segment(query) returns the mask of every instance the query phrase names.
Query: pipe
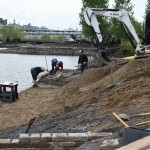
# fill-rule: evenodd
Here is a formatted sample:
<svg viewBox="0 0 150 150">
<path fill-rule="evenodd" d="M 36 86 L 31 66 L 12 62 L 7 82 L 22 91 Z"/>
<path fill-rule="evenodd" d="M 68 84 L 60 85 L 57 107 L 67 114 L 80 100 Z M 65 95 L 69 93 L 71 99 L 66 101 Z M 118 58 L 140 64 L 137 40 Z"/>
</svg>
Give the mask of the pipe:
<svg viewBox="0 0 150 150">
<path fill-rule="evenodd" d="M 46 52 L 45 54 L 45 58 L 47 70 L 48 71 L 47 59 L 46 58 Z M 49 72 L 48 72 L 49 84 L 50 86 L 50 81 Z"/>
<path fill-rule="evenodd" d="M 129 127 L 118 115 L 113 112 L 112 114 L 122 123 L 125 127 Z"/>
</svg>

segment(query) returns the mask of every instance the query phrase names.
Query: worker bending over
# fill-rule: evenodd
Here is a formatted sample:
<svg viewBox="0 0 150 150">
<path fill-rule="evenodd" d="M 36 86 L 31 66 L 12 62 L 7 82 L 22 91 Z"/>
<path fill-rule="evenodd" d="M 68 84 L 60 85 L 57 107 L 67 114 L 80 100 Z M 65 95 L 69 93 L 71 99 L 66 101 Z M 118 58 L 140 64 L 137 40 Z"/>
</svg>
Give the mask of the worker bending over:
<svg viewBox="0 0 150 150">
<path fill-rule="evenodd" d="M 53 74 L 54 72 L 54 70 L 56 67 L 57 62 L 58 64 L 58 60 L 55 58 L 54 57 L 51 61 L 52 69 L 50 72 L 50 74 Z"/>
<path fill-rule="evenodd" d="M 58 61 L 58 63 L 56 63 L 55 68 L 54 74 L 55 73 L 59 70 L 60 67 L 62 69 L 60 70 L 62 73 L 63 69 L 63 62 L 62 61 Z"/>
<path fill-rule="evenodd" d="M 31 73 L 33 80 L 33 88 L 35 87 L 39 87 L 37 85 L 37 77 L 39 73 L 46 71 L 47 71 L 49 70 L 42 67 L 33 67 L 35 68 L 31 68 Z"/>
</svg>

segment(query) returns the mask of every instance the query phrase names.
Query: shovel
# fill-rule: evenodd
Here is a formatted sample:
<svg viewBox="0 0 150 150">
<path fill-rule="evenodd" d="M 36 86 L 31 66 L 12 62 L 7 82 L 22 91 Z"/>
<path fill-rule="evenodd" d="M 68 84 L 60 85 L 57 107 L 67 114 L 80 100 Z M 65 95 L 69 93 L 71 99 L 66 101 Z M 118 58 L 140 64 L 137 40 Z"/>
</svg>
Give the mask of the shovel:
<svg viewBox="0 0 150 150">
<path fill-rule="evenodd" d="M 34 121 L 35 121 L 36 117 L 34 117 L 34 118 L 30 120 L 29 124 L 25 131 L 25 134 L 27 134 L 30 128 Z"/>
<path fill-rule="evenodd" d="M 85 62 L 82 64 L 78 64 L 78 66 L 73 66 L 76 67 L 80 67 L 85 64 L 87 64 Z"/>
<path fill-rule="evenodd" d="M 150 113 L 143 113 L 141 114 L 137 114 L 129 116 L 125 114 L 118 114 L 118 116 L 122 119 L 126 120 L 130 120 L 132 117 L 141 116 L 141 117 L 146 116 L 150 116 Z"/>
</svg>

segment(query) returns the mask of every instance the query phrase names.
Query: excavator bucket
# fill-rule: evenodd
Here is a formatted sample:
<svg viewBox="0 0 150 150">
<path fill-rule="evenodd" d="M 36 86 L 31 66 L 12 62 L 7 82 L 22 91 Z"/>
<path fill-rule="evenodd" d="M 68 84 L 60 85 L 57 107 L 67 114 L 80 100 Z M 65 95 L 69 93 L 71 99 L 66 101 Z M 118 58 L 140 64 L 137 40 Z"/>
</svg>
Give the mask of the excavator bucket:
<svg viewBox="0 0 150 150">
<path fill-rule="evenodd" d="M 111 62 L 111 61 L 108 56 L 106 52 L 105 51 L 101 51 L 101 55 L 105 61 L 110 62 Z"/>
<path fill-rule="evenodd" d="M 105 63 L 111 62 L 111 61 L 108 55 L 107 54 L 106 50 L 104 49 L 109 45 L 106 45 L 111 43 L 111 40 L 113 36 L 112 37 L 112 32 L 107 32 L 109 33 L 104 34 L 103 38 L 101 43 L 100 44 L 97 40 L 98 46 L 97 44 L 93 45 L 97 48 L 96 55 L 95 53 L 97 60 L 98 58 L 100 62 Z"/>
<path fill-rule="evenodd" d="M 111 61 L 108 56 L 105 50 L 100 50 L 96 52 L 95 53 L 95 58 L 100 65 L 103 64 L 108 64 L 110 61 L 111 63 Z"/>
</svg>

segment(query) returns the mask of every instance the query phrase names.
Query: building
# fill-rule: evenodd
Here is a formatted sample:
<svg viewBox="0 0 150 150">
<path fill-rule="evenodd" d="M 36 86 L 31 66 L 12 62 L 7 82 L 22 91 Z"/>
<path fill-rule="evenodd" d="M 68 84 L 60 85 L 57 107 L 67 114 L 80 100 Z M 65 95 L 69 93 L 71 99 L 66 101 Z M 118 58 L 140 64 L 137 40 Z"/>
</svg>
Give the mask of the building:
<svg viewBox="0 0 150 150">
<path fill-rule="evenodd" d="M 5 25 L 7 25 L 7 19 L 3 20 L 3 18 L 0 18 L 0 24 Z"/>
<path fill-rule="evenodd" d="M 14 26 L 16 28 L 22 28 L 20 24 L 19 26 L 19 23 L 17 24 L 14 18 L 13 23 L 9 23 L 8 25 Z"/>
<path fill-rule="evenodd" d="M 25 30 L 23 31 L 32 31 L 30 30 L 35 31 L 46 30 L 50 30 L 44 26 L 40 27 L 36 26 L 33 26 L 29 23 L 28 25 L 24 25 L 21 27 Z"/>
<path fill-rule="evenodd" d="M 23 25 L 22 27 L 26 35 L 24 38 L 25 39 L 40 39 L 41 35 L 44 34 L 49 34 L 51 38 L 51 39 L 55 39 L 55 37 L 59 36 L 57 35 L 61 35 L 65 38 L 70 38 L 72 36 L 76 36 L 74 37 L 81 36 L 82 34 L 82 32 L 77 30 L 77 29 L 75 30 L 71 28 L 68 28 L 68 30 L 59 30 L 49 29 L 44 26 L 39 27 L 35 26 L 33 26 L 29 23 L 28 25 Z"/>
<path fill-rule="evenodd" d="M 3 18 L 0 18 L 0 28 L 1 30 L 3 26 L 6 25 L 7 25 L 7 19 L 3 20 Z"/>
</svg>

